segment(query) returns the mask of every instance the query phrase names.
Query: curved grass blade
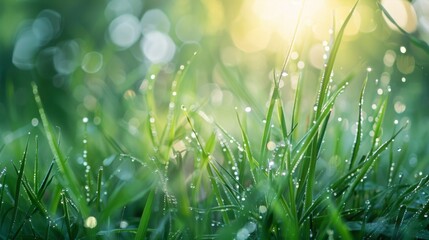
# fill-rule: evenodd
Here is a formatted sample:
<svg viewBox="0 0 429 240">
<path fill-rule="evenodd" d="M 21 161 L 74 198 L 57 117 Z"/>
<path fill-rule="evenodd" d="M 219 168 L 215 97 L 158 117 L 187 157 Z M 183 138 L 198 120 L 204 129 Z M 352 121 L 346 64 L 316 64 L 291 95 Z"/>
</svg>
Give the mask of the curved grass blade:
<svg viewBox="0 0 429 240">
<path fill-rule="evenodd" d="M 83 217 L 87 217 L 89 213 L 88 207 L 85 201 L 84 195 L 80 189 L 80 185 L 74 173 L 71 168 L 68 164 L 57 142 L 51 126 L 46 115 L 38 89 L 37 85 L 32 81 L 32 88 L 35 100 L 37 104 L 40 116 L 42 121 L 49 146 L 55 158 L 55 161 L 63 178 L 59 178 L 60 183 L 64 189 L 68 189 L 71 191 L 69 193 L 78 206 L 80 211 L 82 212 Z"/>
<path fill-rule="evenodd" d="M 412 43 L 421 49 L 427 53 L 425 54 L 429 54 L 429 44 L 426 42 L 417 38 L 403 29 L 399 25 L 394 19 L 383 6 L 380 2 L 377 1 L 377 4 L 384 14 L 389 20 L 392 24 L 393 24 L 398 28 L 400 32 L 410 39 Z"/>
</svg>

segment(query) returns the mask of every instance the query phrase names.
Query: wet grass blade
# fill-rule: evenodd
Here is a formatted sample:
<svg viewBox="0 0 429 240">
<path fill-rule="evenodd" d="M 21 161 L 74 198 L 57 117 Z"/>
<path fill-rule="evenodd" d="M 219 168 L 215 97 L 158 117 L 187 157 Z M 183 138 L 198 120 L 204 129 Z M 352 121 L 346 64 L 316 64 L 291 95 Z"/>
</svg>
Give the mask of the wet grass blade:
<svg viewBox="0 0 429 240">
<path fill-rule="evenodd" d="M 165 150 L 165 154 L 169 154 L 172 145 L 175 137 L 176 128 L 176 124 L 179 113 L 177 107 L 178 103 L 178 99 L 180 91 L 178 91 L 185 76 L 187 76 L 187 73 L 190 67 L 189 64 L 193 62 L 193 59 L 196 55 L 196 51 L 195 53 L 188 62 L 187 66 L 181 65 L 178 70 L 174 79 L 171 85 L 170 96 L 169 108 L 167 116 L 167 122 L 163 131 L 160 138 L 161 146 L 166 146 L 167 150 Z M 169 156 L 164 156 L 167 157 Z"/>
<path fill-rule="evenodd" d="M 380 2 L 377 1 L 377 4 L 384 14 L 389 20 L 389 21 L 397 27 L 399 31 L 410 39 L 412 43 L 421 49 L 427 53 L 425 54 L 429 54 L 429 44 L 426 42 L 417 38 L 413 35 L 409 33 L 399 26 L 399 25 L 389 13 L 383 6 Z"/>
<path fill-rule="evenodd" d="M 43 217 L 48 217 L 48 213 L 47 210 L 41 201 L 42 199 L 38 197 L 36 193 L 35 193 L 26 179 L 24 179 L 22 183 L 32 204 L 32 206 L 34 206 L 36 210 L 38 210 Z"/>
<path fill-rule="evenodd" d="M 336 58 L 339 48 L 340 47 L 345 30 L 355 10 L 359 0 L 357 0 L 353 7 L 350 11 L 343 23 L 335 39 L 333 44 L 332 49 L 329 54 L 329 57 L 323 75 L 316 103 L 316 112 L 315 117 L 317 120 L 321 114 L 322 109 L 325 101 L 325 99 L 328 95 L 328 87 L 331 76 Z"/>
<path fill-rule="evenodd" d="M 360 95 L 359 101 L 358 118 L 357 125 L 357 129 L 355 138 L 352 151 L 352 155 L 350 161 L 349 170 L 351 170 L 355 162 L 361 145 L 362 137 L 362 133 L 363 113 L 363 107 L 364 95 L 368 78 L 368 74 L 364 81 Z"/>
<path fill-rule="evenodd" d="M 377 146 L 378 148 L 378 145 L 381 139 L 382 129 L 382 125 L 384 118 L 386 112 L 388 99 L 385 97 L 380 100 L 381 102 L 379 105 L 379 107 L 376 116 L 374 116 L 375 121 L 374 122 L 373 128 L 374 134 L 372 142 L 371 149 L 370 153 L 372 153 Z"/>
<path fill-rule="evenodd" d="M 97 181 L 97 189 L 96 194 L 97 192 L 96 198 L 97 210 L 100 211 L 101 211 L 101 190 L 103 173 L 103 169 L 101 166 L 98 172 Z"/>
<path fill-rule="evenodd" d="M 33 175 L 33 183 L 34 191 L 37 191 L 38 181 L 39 163 L 39 147 L 38 136 L 36 136 L 35 143 L 36 141 L 35 154 L 34 168 Z"/>
<path fill-rule="evenodd" d="M 403 205 L 399 208 L 399 212 L 395 221 L 395 227 L 393 235 L 393 238 L 398 239 L 400 239 L 400 228 L 404 220 L 405 215 L 407 211 L 407 207 L 404 205 Z"/>
<path fill-rule="evenodd" d="M 137 240 L 144 239 L 148 238 L 146 236 L 147 234 L 148 226 L 152 210 L 152 206 L 155 196 L 155 192 L 156 188 L 152 188 L 152 190 L 150 192 L 144 208 L 143 213 L 140 219 L 139 225 L 137 230 L 135 238 Z"/>
<path fill-rule="evenodd" d="M 29 140 L 27 140 L 26 146 L 22 157 L 20 163 L 20 168 L 18 172 L 16 173 L 18 174 L 15 187 L 14 202 L 13 210 L 12 214 L 12 218 L 10 223 L 9 232 L 11 234 L 13 230 L 14 225 L 16 222 L 17 215 L 19 208 L 19 203 L 21 198 L 20 193 L 22 183 L 24 179 L 24 175 L 25 165 L 27 158 L 27 153 L 29 144 Z"/>
<path fill-rule="evenodd" d="M 357 174 L 357 175 L 353 182 L 351 182 L 349 187 L 348 188 L 341 201 L 344 203 L 348 201 L 356 187 L 372 167 L 376 161 L 379 157 L 380 154 L 387 149 L 387 148 L 394 140 L 405 128 L 408 125 L 405 125 L 399 129 L 390 139 L 385 142 L 373 152 L 369 155 L 363 163 L 364 163 Z M 339 205 L 342 206 L 342 204 Z"/>
<path fill-rule="evenodd" d="M 3 206 L 5 203 L 4 204 L 4 199 L 5 187 L 1 187 L 0 194 L 0 215 L 4 214 L 2 212 Z M 0 177 L 3 177 L 2 186 L 5 186 L 6 181 L 6 177 L 5 170 L 6 172 L 5 168 L 0 174 Z M 1 220 L 0 225 L 2 225 L 3 221 L 2 222 Z"/>
<path fill-rule="evenodd" d="M 292 170 L 296 169 L 304 154 L 310 146 L 315 139 L 320 127 L 332 110 L 333 105 L 335 101 L 339 94 L 343 91 L 345 87 L 345 83 L 344 83 L 340 85 L 338 90 L 332 95 L 325 105 L 325 106 L 319 117 L 307 133 L 300 141 L 294 149 L 293 152 L 294 153 L 292 160 Z"/>
<path fill-rule="evenodd" d="M 37 191 L 37 195 L 38 199 L 41 199 L 48 186 L 51 182 L 53 178 L 50 174 L 51 174 L 54 164 L 54 162 L 52 162 L 38 190 Z"/>
<path fill-rule="evenodd" d="M 302 78 L 302 74 L 301 72 L 298 80 L 297 87 L 295 93 L 293 104 L 292 114 L 291 121 L 291 129 L 295 129 L 299 121 L 301 103 L 302 89 L 303 82 Z M 290 142 L 291 142 L 296 138 L 297 134 L 298 131 L 293 131 L 293 135 L 292 133 L 290 137 Z"/>
<path fill-rule="evenodd" d="M 254 182 L 257 183 L 257 175 L 256 170 L 258 169 L 259 165 L 258 161 L 255 160 L 253 156 L 251 148 L 249 139 L 247 134 L 241 122 L 237 112 L 236 113 L 237 119 L 240 127 L 243 140 L 244 149 L 246 154 L 246 158 L 247 158 L 252 176 Z"/>
<path fill-rule="evenodd" d="M 88 206 L 85 201 L 84 195 L 80 189 L 80 185 L 76 177 L 71 168 L 68 164 L 65 157 L 60 149 L 53 131 L 51 126 L 46 115 L 38 89 L 37 85 L 32 81 L 32 86 L 33 92 L 38 108 L 40 116 L 42 121 L 49 146 L 55 158 L 55 161 L 61 174 L 63 178 L 59 178 L 59 182 L 66 189 L 70 190 L 69 194 L 79 207 L 79 209 L 84 217 L 88 216 L 89 212 Z"/>
<path fill-rule="evenodd" d="M 62 202 L 64 214 L 64 219 L 66 222 L 67 234 L 68 234 L 70 239 L 74 239 L 74 236 L 72 235 L 71 224 L 69 212 L 68 203 L 66 196 L 64 193 L 61 194 L 62 198 L 61 200 Z"/>
</svg>

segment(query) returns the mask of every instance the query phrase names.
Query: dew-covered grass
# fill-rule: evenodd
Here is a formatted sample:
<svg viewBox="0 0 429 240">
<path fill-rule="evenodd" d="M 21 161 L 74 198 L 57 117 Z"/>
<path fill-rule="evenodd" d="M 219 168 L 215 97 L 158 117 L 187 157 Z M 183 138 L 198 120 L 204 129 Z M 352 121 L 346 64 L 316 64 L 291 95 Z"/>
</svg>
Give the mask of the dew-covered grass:
<svg viewBox="0 0 429 240">
<path fill-rule="evenodd" d="M 389 99 L 389 90 L 368 90 L 378 88 L 369 69 L 361 75 L 337 79 L 332 76 L 337 57 L 341 52 L 342 37 L 356 5 L 332 38 L 324 68 L 317 83 L 317 93 L 305 87 L 305 76 L 301 73 L 290 104 L 286 104 L 280 82 L 289 78 L 289 59 L 294 46 L 292 42 L 280 72 L 275 74 L 267 103 L 260 103 L 237 85 L 233 76 L 225 69 L 224 74 L 231 77 L 230 86 L 236 86 L 235 92 L 248 106 L 221 106 L 234 122 L 225 127 L 216 120 L 223 117 L 209 115 L 203 101 L 192 104 L 186 101 L 188 72 L 194 61 L 192 56 L 186 64 L 178 66 L 170 82 L 169 90 L 157 89 L 156 81 L 160 76 L 160 66 L 154 66 L 148 70 L 142 92 L 130 100 L 128 114 L 134 114 L 141 120 L 131 128 L 118 123 L 114 130 L 103 127 L 88 117 L 84 117 L 76 130 L 82 141 L 73 147 L 82 152 L 77 162 L 65 143 L 45 112 L 45 99 L 35 82 L 31 84 L 42 127 L 24 137 L 24 148 L 13 146 L 22 153 L 20 158 L 3 160 L 0 176 L 0 238 L 5 239 L 278 239 L 415 239 L 429 239 L 428 221 L 429 203 L 428 190 L 429 176 L 405 167 L 408 146 L 405 138 L 408 122 L 389 118 L 388 111 L 394 107 Z M 336 106 L 341 96 L 354 91 L 359 93 L 357 98 L 346 104 L 352 118 L 343 117 Z M 134 132 L 116 139 L 112 131 Z M 156 94 L 169 95 L 167 104 L 161 103 Z M 353 80 L 361 82 L 359 90 L 349 88 Z M 307 109 L 302 103 L 314 98 L 313 108 Z M 3 145 L 0 149 L 0 155 L 12 146 Z M 90 147 L 96 142 L 100 150 Z"/>
</svg>

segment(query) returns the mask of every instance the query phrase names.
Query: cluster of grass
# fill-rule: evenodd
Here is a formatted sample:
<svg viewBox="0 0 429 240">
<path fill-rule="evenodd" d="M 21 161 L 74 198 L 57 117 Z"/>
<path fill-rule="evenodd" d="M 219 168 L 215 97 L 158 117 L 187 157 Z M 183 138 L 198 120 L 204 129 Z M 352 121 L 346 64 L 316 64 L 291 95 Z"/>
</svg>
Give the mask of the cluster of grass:
<svg viewBox="0 0 429 240">
<path fill-rule="evenodd" d="M 404 157 L 396 153 L 393 143 L 405 125 L 388 137 L 382 126 L 388 105 L 387 97 L 382 97 L 374 112 L 372 123 L 364 121 L 365 80 L 356 106 L 358 112 L 355 139 L 347 153 L 334 153 L 340 161 L 333 165 L 327 164 L 329 156 L 323 156 L 323 147 L 338 140 L 327 133 L 331 128 L 342 130 L 337 121 L 329 121 L 336 99 L 346 89 L 348 79 L 336 85 L 330 80 L 344 30 L 353 12 L 353 8 L 335 38 L 321 78 L 314 109 L 309 116 L 301 116 L 300 103 L 305 94 L 300 79 L 292 109 L 285 109 L 279 86 L 282 73 L 275 80 L 265 117 L 262 134 L 256 139 L 254 131 L 248 129 L 247 114 L 236 110 L 237 122 L 241 137 L 235 136 L 217 124 L 197 107 L 180 106 L 183 93 L 180 87 L 186 76 L 188 66 L 180 66 L 172 83 L 167 115 L 164 119 L 157 111 L 154 89 L 155 81 L 159 69 L 155 67 L 149 70 L 143 104 L 147 112 L 138 137 L 139 149 L 129 150 L 119 141 L 104 134 L 116 154 L 102 160 L 88 161 L 87 150 L 83 150 L 83 168 L 68 160 L 46 116 L 37 86 L 33 83 L 33 91 L 46 137 L 54 159 L 48 168 L 40 167 L 45 159 L 39 159 L 38 139 L 34 145 L 30 136 L 22 158 L 13 162 L 13 169 L 0 171 L 0 238 L 5 239 L 29 238 L 40 239 L 241 239 L 384 238 L 414 238 L 429 239 L 428 223 L 429 199 L 426 194 L 429 176 L 419 176 L 415 182 L 404 180 L 399 171 Z M 99 140 L 85 138 L 83 143 Z M 388 176 L 382 180 L 378 175 Z M 288 120 L 286 111 L 292 116 Z M 28 165 L 29 159 L 35 164 Z M 370 138 L 367 129 L 372 131 Z M 287 57 L 283 71 L 288 62 Z"/>
</svg>

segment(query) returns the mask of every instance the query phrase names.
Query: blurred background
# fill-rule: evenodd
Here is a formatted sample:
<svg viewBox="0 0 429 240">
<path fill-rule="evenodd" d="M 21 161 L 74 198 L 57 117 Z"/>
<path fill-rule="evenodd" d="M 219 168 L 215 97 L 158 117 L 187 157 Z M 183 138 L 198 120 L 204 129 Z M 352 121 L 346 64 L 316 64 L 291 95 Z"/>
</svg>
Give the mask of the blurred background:
<svg viewBox="0 0 429 240">
<path fill-rule="evenodd" d="M 319 78 L 334 34 L 339 28 L 355 1 L 315 0 L 234 0 L 96 0 L 92 1 L 14 0 L 1 0 L 0 6 L 0 145 L 26 141 L 26 133 L 41 131 L 41 125 L 31 88 L 31 81 L 37 82 L 49 118 L 60 134 L 71 156 L 82 149 L 81 141 L 84 135 L 82 119 L 88 117 L 88 133 L 94 144 L 93 156 L 107 148 L 100 139 L 104 132 L 126 145 L 134 146 L 127 136 L 138 136 L 148 110 L 142 102 L 149 78 L 155 78 L 155 97 L 159 116 L 165 116 L 168 110 L 171 83 L 178 69 L 188 66 L 189 70 L 180 89 L 182 105 L 199 108 L 221 125 L 233 132 L 237 130 L 235 107 L 240 111 L 250 108 L 255 123 L 263 119 L 274 76 L 281 74 L 281 68 L 302 8 L 302 19 L 299 24 L 297 40 L 283 79 L 280 83 L 287 111 L 291 111 L 294 94 L 299 77 L 303 83 L 303 114 L 310 114 L 315 99 Z M 402 124 L 407 121 L 411 123 L 404 141 L 412 143 L 408 165 L 421 169 L 428 154 L 429 82 L 429 58 L 428 49 L 417 47 L 385 17 L 374 0 L 361 0 L 347 28 L 335 66 L 333 79 L 335 84 L 352 74 L 353 80 L 338 102 L 333 117 L 352 138 L 357 117 L 358 96 L 365 76 L 370 75 L 365 110 L 369 114 L 381 95 L 390 94 L 385 130 L 388 137 L 395 127 L 394 120 Z M 382 3 L 402 29 L 418 39 L 429 43 L 429 0 L 387 0 Z"/>
</svg>

